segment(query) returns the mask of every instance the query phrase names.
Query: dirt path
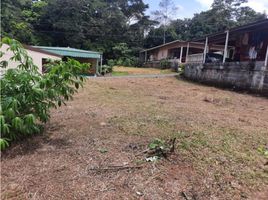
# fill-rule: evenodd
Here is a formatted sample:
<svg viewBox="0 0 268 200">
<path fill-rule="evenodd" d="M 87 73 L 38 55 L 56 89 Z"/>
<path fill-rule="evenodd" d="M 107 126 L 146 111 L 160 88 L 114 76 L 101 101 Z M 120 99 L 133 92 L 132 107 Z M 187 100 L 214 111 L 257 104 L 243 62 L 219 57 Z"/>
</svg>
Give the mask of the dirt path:
<svg viewBox="0 0 268 200">
<path fill-rule="evenodd" d="M 172 77 L 152 78 L 89 79 L 84 87 L 67 106 L 53 111 L 51 115 L 51 120 L 46 126 L 44 134 L 32 137 L 18 144 L 14 144 L 8 151 L 2 154 L 1 185 L 1 199 L 123 199 L 205 199 L 267 199 L 268 183 L 267 167 L 265 158 L 257 149 L 268 145 L 268 99 L 223 90 L 182 81 Z M 175 153 L 168 158 L 152 163 L 144 162 L 145 156 L 141 153 L 154 138 L 168 139 L 176 136 L 178 142 Z M 141 168 L 101 171 L 91 169 L 118 166 L 140 166 Z"/>
</svg>

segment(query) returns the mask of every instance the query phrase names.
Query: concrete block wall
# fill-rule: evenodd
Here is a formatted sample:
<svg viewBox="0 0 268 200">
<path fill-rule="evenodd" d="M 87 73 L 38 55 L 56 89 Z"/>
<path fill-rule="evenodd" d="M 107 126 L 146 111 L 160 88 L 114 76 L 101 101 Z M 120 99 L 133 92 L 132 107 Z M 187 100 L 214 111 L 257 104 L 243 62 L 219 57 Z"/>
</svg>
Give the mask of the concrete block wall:
<svg viewBox="0 0 268 200">
<path fill-rule="evenodd" d="M 184 76 L 189 79 L 197 81 L 225 87 L 232 87 L 236 88 L 256 91 L 263 94 L 268 95 L 268 72 L 267 67 L 264 66 L 264 62 L 253 62 L 255 63 L 247 62 L 241 63 L 231 63 L 221 64 L 223 63 L 215 64 L 200 64 L 202 63 L 196 64 L 186 64 L 185 69 Z"/>
</svg>

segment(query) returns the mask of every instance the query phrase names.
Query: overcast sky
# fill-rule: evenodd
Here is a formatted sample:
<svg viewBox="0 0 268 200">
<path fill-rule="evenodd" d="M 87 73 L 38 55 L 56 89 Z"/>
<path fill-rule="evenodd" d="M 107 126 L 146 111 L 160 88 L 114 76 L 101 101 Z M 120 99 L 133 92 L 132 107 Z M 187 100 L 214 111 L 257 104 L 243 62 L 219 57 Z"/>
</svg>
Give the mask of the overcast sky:
<svg viewBox="0 0 268 200">
<path fill-rule="evenodd" d="M 214 0 L 173 0 L 173 1 L 178 8 L 177 15 L 176 13 L 176 18 L 187 18 L 192 17 L 194 13 L 198 13 L 209 9 L 213 1 Z M 250 6 L 250 7 L 259 12 L 264 12 L 265 10 L 267 14 L 268 12 L 268 0 L 249 0 L 249 1 L 246 5 Z M 158 7 L 160 0 L 144 0 L 145 3 L 149 4 L 149 9 L 146 14 L 151 14 L 151 12 L 158 9 Z"/>
</svg>

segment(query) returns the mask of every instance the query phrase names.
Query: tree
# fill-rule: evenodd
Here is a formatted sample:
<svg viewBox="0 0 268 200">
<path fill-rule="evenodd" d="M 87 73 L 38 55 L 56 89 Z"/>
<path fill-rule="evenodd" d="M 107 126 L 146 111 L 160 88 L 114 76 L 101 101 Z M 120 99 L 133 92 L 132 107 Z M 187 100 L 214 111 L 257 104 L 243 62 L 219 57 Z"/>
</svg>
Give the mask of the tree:
<svg viewBox="0 0 268 200">
<path fill-rule="evenodd" d="M 237 26 L 242 25 L 258 20 L 266 18 L 266 15 L 255 11 L 251 8 L 243 5 L 247 0 L 215 0 L 213 4 L 211 9 L 200 13 L 194 14 L 194 17 L 191 19 L 183 19 L 171 20 L 165 28 L 166 36 L 166 43 L 175 40 L 182 40 L 186 41 L 202 37 L 207 34 L 210 34 L 223 31 L 230 28 Z M 162 44 L 162 34 L 164 31 L 164 27 L 160 26 L 151 29 L 145 39 L 145 48 L 150 48 Z"/>
<path fill-rule="evenodd" d="M 243 4 L 248 2 L 248 0 L 214 0 L 214 2 L 212 5 L 212 10 L 213 14 L 217 16 L 217 22 L 223 21 L 222 22 L 221 24 L 223 24 L 228 28 L 235 26 L 244 24 L 255 21 L 259 19 L 267 18 L 265 14 L 258 13 L 251 8 L 247 6 L 243 6 Z"/>
<path fill-rule="evenodd" d="M 163 27 L 163 42 L 165 45 L 166 41 L 166 28 L 169 23 L 172 19 L 172 18 L 178 9 L 175 5 L 173 1 L 171 0 L 161 0 L 161 2 L 159 4 L 160 9 L 153 12 L 153 14 L 155 18 L 155 20 L 159 21 L 160 25 L 164 26 Z"/>
<path fill-rule="evenodd" d="M 152 13 L 156 20 L 152 20 L 144 13 L 149 7 L 141 0 L 2 0 L 1 21 L 2 35 L 12 37 L 26 44 L 52 46 L 67 46 L 84 49 L 102 51 L 105 59 L 112 59 L 117 58 L 112 48 L 125 42 L 131 50 L 133 55 L 137 56 L 140 49 L 144 47 L 151 47 L 175 40 L 188 40 L 201 37 L 206 34 L 214 33 L 219 31 L 223 31 L 229 28 L 265 18 L 265 14 L 258 13 L 246 6 L 242 6 L 247 0 L 215 0 L 210 10 L 196 14 L 192 19 L 180 19 L 172 20 L 177 9 L 172 0 L 161 0 L 159 10 Z"/>
<path fill-rule="evenodd" d="M 34 39 L 33 29 L 30 23 L 27 22 L 23 13 L 27 10 L 30 10 L 32 1 L 30 0 L 2 0 L 1 3 L 1 33 L 3 36 L 7 36 L 14 37 L 25 43 L 31 43 Z"/>
<path fill-rule="evenodd" d="M 150 48 L 163 44 L 163 38 L 164 26 L 161 26 L 157 28 L 152 28 L 149 32 L 145 38 L 144 45 L 145 48 Z M 170 24 L 170 25 L 165 28 L 166 29 L 165 32 L 166 32 L 165 37 L 166 42 L 170 42 L 175 40 L 180 39 L 176 31 L 176 28 Z"/>
<path fill-rule="evenodd" d="M 11 60 L 4 60 L 0 62 L 0 67 L 4 68 L 8 65 L 10 61 L 15 61 L 19 63 L 17 67 L 7 69 L 0 79 L 1 98 L 0 113 L 0 129 L 1 133 L 0 140 L 0 146 L 1 150 L 7 147 L 9 142 L 14 140 L 18 140 L 24 137 L 40 132 L 43 123 L 47 122 L 50 116 L 49 112 L 51 108 L 56 108 L 69 100 L 82 84 L 84 78 L 78 75 L 88 68 L 88 64 L 81 64 L 77 61 L 69 59 L 67 62 L 62 62 L 50 63 L 48 73 L 44 74 L 40 74 L 37 67 L 32 63 L 32 58 L 28 56 L 27 52 L 20 43 L 15 40 L 7 38 L 3 38 L 0 45 L 5 44 L 9 45 L 9 53 L 15 55 L 9 59 Z M 1 52 L 1 58 L 5 52 Z"/>
<path fill-rule="evenodd" d="M 205 35 L 223 31 L 230 28 L 237 26 L 242 25 L 262 19 L 266 18 L 265 14 L 258 13 L 249 7 L 242 5 L 248 1 L 246 0 L 214 0 L 214 2 L 211 9 L 207 11 L 199 13 L 194 15 L 189 24 L 189 33 L 190 39 L 199 38 Z"/>
<path fill-rule="evenodd" d="M 37 32 L 42 35 L 40 44 L 44 45 L 65 46 L 102 51 L 105 58 L 110 59 L 114 57 L 112 47 L 120 43 L 124 42 L 133 47 L 141 48 L 143 44 L 144 32 L 151 26 L 152 22 L 145 14 L 145 10 L 149 7 L 140 0 L 115 0 L 111 1 L 103 0 L 50 0 L 45 8 L 45 12 L 36 28 Z"/>
</svg>

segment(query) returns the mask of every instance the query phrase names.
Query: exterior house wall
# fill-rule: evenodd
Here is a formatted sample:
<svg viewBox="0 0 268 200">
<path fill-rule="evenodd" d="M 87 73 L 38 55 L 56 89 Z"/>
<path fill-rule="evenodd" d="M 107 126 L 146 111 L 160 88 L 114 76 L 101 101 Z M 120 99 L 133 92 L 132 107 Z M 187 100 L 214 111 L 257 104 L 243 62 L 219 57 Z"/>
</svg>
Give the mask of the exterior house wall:
<svg viewBox="0 0 268 200">
<path fill-rule="evenodd" d="M 157 58 L 155 59 L 160 60 L 164 59 L 168 57 L 168 48 L 162 48 L 158 51 Z"/>
<path fill-rule="evenodd" d="M 164 59 L 168 59 L 170 55 L 169 54 L 169 50 L 176 47 L 176 46 L 173 45 L 172 47 L 169 46 L 165 46 L 155 50 L 148 53 L 149 60 L 147 61 L 150 61 L 145 63 L 145 67 L 156 68 L 161 68 L 159 60 L 160 61 Z M 175 62 L 175 61 L 174 59 L 170 60 L 171 63 Z M 176 61 L 176 62 L 178 62 L 178 58 Z M 178 46 L 177 48 L 179 48 Z"/>
<path fill-rule="evenodd" d="M 189 79 L 201 82 L 208 83 L 220 86 L 224 86 L 237 88 L 242 89 L 249 89 L 263 94 L 268 96 L 268 72 L 267 67 L 264 66 L 264 62 L 259 61 L 255 63 L 244 62 L 240 63 L 233 63 L 217 64 L 219 65 L 213 64 L 186 64 L 184 74 L 185 77 Z"/>
<path fill-rule="evenodd" d="M 28 49 L 26 49 L 27 52 L 29 56 L 33 59 L 33 63 L 37 66 L 40 73 L 42 73 L 42 59 L 60 60 L 61 60 L 61 57 L 47 54 L 35 51 Z M 9 45 L 3 44 L 0 50 L 5 53 L 4 54 L 0 59 L 0 61 L 1 61 L 5 60 L 9 62 L 7 68 L 7 69 L 12 68 L 16 68 L 20 63 L 16 61 L 11 61 L 10 58 L 14 56 L 13 52 L 9 50 L 8 52 Z M 1 69 L 1 76 L 2 74 L 5 69 Z"/>
</svg>

